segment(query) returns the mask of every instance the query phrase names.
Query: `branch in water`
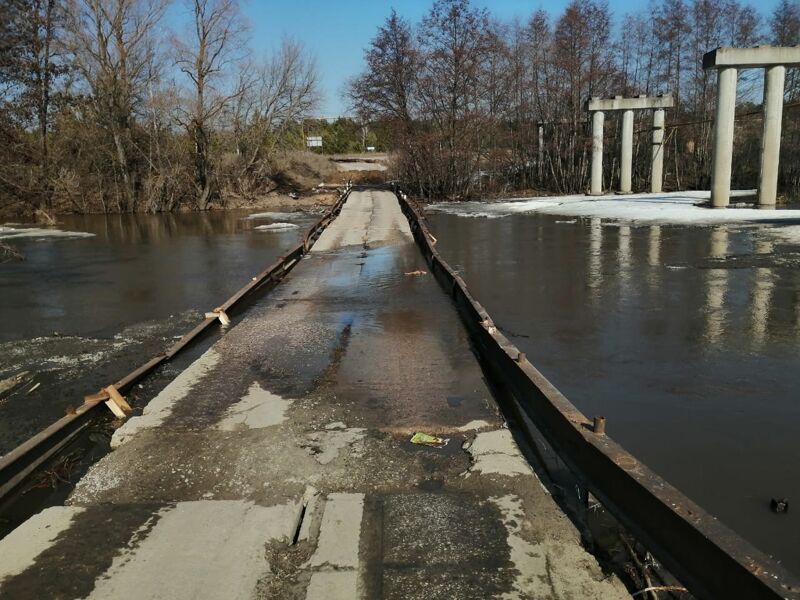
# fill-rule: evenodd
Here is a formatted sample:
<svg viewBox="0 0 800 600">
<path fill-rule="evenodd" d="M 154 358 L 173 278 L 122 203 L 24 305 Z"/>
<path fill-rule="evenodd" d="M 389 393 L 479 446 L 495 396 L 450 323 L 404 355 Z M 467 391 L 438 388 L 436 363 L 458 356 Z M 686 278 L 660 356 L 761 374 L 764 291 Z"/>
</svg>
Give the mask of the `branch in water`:
<svg viewBox="0 0 800 600">
<path fill-rule="evenodd" d="M 0 240 L 0 262 L 8 262 L 14 260 L 24 260 L 24 255 L 12 246 Z"/>
</svg>

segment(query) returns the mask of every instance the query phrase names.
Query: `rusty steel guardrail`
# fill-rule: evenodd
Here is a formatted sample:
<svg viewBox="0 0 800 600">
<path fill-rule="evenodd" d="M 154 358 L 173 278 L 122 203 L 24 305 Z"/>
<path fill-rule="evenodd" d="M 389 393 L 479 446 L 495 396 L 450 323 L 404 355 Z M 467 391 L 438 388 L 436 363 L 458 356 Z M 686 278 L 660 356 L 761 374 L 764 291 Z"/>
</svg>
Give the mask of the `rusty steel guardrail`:
<svg viewBox="0 0 800 600">
<path fill-rule="evenodd" d="M 268 283 L 277 284 L 311 248 L 321 233 L 339 213 L 351 190 L 349 187 L 331 208 L 306 232 L 301 243 L 290 249 L 275 262 L 253 278 L 217 308 L 206 314 L 205 319 L 165 351 L 158 354 L 113 384 L 117 392 L 124 393 L 136 383 L 163 363 L 170 360 L 213 324 L 227 318 L 227 312 L 253 291 Z M 83 404 L 0 458 L 0 502 L 4 499 L 34 472 L 74 439 L 101 411 L 108 398 L 108 394 L 102 390 L 100 392 L 86 397 Z"/>
<path fill-rule="evenodd" d="M 529 417 L 570 470 L 618 521 L 636 536 L 648 549 L 696 598 L 720 600 L 724 598 L 771 599 L 800 599 L 800 581 L 773 559 L 753 546 L 688 498 L 594 426 L 552 383 L 548 381 L 498 329 L 485 309 L 469 292 L 463 279 L 451 268 L 434 247 L 436 243 L 415 203 L 399 191 L 398 200 L 410 223 L 413 234 L 433 274 L 446 292 L 450 294 L 486 368 L 511 394 L 517 408 Z"/>
</svg>

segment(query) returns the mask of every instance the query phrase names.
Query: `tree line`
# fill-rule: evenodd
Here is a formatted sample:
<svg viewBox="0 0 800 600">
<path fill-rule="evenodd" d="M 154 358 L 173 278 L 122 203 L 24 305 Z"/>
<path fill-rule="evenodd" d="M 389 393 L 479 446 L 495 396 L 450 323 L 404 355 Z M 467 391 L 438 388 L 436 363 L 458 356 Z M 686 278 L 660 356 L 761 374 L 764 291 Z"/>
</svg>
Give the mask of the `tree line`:
<svg viewBox="0 0 800 600">
<path fill-rule="evenodd" d="M 316 64 L 301 43 L 287 39 L 269 55 L 254 60 L 248 48 L 249 32 L 237 0 L 23 0 L 4 0 L 0 5 L 0 208 L 21 213 L 61 210 L 123 212 L 172 210 L 182 205 L 204 210 L 236 193 L 245 196 L 273 187 L 277 158 L 284 150 L 303 147 L 302 122 L 320 99 Z"/>
<path fill-rule="evenodd" d="M 536 189 L 561 193 L 586 191 L 591 157 L 591 132 L 583 102 L 590 97 L 672 94 L 677 106 L 668 112 L 665 145 L 665 189 L 707 189 L 709 184 L 716 73 L 702 70 L 702 54 L 718 46 L 800 45 L 800 3 L 796 0 L 782 0 L 771 14 L 760 14 L 754 7 L 735 0 L 657 0 L 639 13 L 614 16 L 605 0 L 573 0 L 559 16 L 538 9 L 526 19 L 503 22 L 467 0 L 436 0 L 422 20 L 413 24 L 392 11 L 365 52 L 365 70 L 348 85 L 347 97 L 363 119 L 382 124 L 388 145 L 398 154 L 397 175 L 423 197 L 460 199 L 486 193 Z M 761 126 L 761 70 L 740 72 L 733 185 L 756 187 Z M 787 196 L 800 189 L 800 125 L 795 108 L 800 96 L 800 75 L 797 69 L 788 69 L 779 185 Z M 644 191 L 650 168 L 652 115 L 636 113 L 633 184 Z M 612 189 L 618 177 L 620 119 L 607 115 L 604 184 Z M 544 129 L 540 145 L 539 126 Z"/>
</svg>

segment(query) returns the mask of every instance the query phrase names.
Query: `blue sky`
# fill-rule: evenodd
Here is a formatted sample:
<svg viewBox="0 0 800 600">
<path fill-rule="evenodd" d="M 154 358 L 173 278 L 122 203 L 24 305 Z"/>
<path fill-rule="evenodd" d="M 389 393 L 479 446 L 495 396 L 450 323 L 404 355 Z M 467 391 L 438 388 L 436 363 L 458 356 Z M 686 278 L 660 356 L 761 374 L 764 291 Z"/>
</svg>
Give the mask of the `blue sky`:
<svg viewBox="0 0 800 600">
<path fill-rule="evenodd" d="M 418 21 L 430 8 L 433 0 L 243 0 L 242 7 L 251 24 L 253 36 L 252 46 L 256 53 L 263 53 L 278 45 L 283 36 L 290 36 L 303 42 L 316 57 L 322 81 L 323 101 L 319 111 L 320 116 L 332 116 L 344 114 L 347 108 L 339 96 L 345 81 L 361 71 L 363 51 L 393 7 L 402 15 L 413 22 Z M 525 19 L 541 6 L 556 16 L 562 12 L 569 0 L 534 1 L 528 0 L 496 0 L 492 2 L 474 0 L 474 5 L 487 7 L 495 17 L 508 21 L 516 17 Z M 629 0 L 608 0 L 616 22 L 624 14 L 641 10 L 648 4 Z M 755 5 L 764 13 L 770 12 L 778 0 L 762 0 Z"/>
</svg>

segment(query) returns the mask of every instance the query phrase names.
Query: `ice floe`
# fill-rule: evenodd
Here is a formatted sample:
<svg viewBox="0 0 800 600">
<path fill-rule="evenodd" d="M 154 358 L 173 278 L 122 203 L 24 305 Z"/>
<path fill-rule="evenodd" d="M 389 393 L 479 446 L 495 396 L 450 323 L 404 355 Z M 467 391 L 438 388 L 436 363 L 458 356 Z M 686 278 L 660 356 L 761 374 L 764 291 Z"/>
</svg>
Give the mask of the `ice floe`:
<svg viewBox="0 0 800 600">
<path fill-rule="evenodd" d="M 281 231 L 293 229 L 300 227 L 296 224 L 284 222 L 277 222 L 273 223 L 264 225 L 256 226 L 255 229 L 261 231 Z"/>
<path fill-rule="evenodd" d="M 14 227 L 0 226 L 0 239 L 9 239 L 32 238 L 36 239 L 55 238 L 81 238 L 94 237 L 95 234 L 86 232 L 66 231 L 56 229 L 52 229 L 29 227 Z"/>
<path fill-rule="evenodd" d="M 710 191 L 687 191 L 670 193 L 596 196 L 576 195 L 510 199 L 502 202 L 452 202 L 431 204 L 428 211 L 447 213 L 465 217 L 499 218 L 522 213 L 538 213 L 570 217 L 595 217 L 636 224 L 710 225 L 728 223 L 768 223 L 796 221 L 800 224 L 800 210 L 783 209 L 765 210 L 754 208 L 740 208 L 714 209 L 703 205 L 710 199 Z M 731 192 L 732 199 L 754 196 L 755 190 L 744 190 Z"/>
</svg>

